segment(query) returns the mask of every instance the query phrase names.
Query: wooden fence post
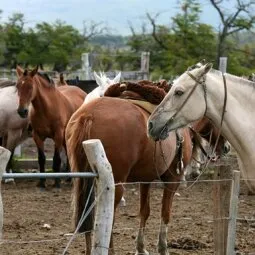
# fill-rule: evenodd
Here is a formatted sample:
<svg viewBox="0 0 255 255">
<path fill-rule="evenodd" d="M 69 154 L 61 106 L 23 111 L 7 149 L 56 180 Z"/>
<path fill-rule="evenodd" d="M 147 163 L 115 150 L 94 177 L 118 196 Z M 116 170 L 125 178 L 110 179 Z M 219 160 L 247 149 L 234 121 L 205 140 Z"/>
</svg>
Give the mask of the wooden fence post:
<svg viewBox="0 0 255 255">
<path fill-rule="evenodd" d="M 111 166 L 107 158 L 102 144 L 99 139 L 92 139 L 83 142 L 83 147 L 87 156 L 90 165 L 93 171 L 98 174 L 99 178 L 96 178 L 97 186 L 96 194 L 97 193 L 96 199 L 97 203 L 96 210 L 94 227 L 94 231 L 91 254 L 96 255 L 108 255 L 113 223 L 114 212 L 114 208 L 115 188 L 113 175 Z"/>
<path fill-rule="evenodd" d="M 227 246 L 227 250 L 226 254 L 229 255 L 235 254 L 235 247 L 236 227 L 236 223 L 238 208 L 239 195 L 240 185 L 240 171 L 235 171 L 237 170 L 233 171 L 233 178 L 232 183 L 231 194 L 229 210 L 229 218 L 228 233 Z"/>
<path fill-rule="evenodd" d="M 150 56 L 150 52 L 142 52 L 141 55 L 141 71 L 144 72 L 143 76 L 143 80 L 144 78 L 145 80 L 149 79 L 149 64 Z"/>
<path fill-rule="evenodd" d="M 214 255 L 225 255 L 226 253 L 227 242 L 228 224 L 229 209 L 230 187 L 230 182 L 226 181 L 220 181 L 226 179 L 231 179 L 231 167 L 228 165 L 223 165 L 219 166 L 216 166 L 214 177 L 214 180 L 219 180 L 214 183 L 213 188 L 213 195 L 214 207 L 213 209 L 214 213 L 213 218 L 214 216 Z M 220 57 L 219 64 L 219 69 L 222 73 L 226 73 L 227 67 L 227 57 Z M 223 164 L 225 160 L 221 160 L 220 163 Z"/>
<path fill-rule="evenodd" d="M 9 160 L 11 153 L 8 149 L 4 149 L 6 148 L 0 146 L 0 241 L 2 237 L 3 218 L 3 207 L 1 191 L 1 187 L 2 177 L 4 172 L 6 168 L 6 166 Z"/>
<path fill-rule="evenodd" d="M 78 77 L 81 79 L 88 80 L 90 80 L 91 76 L 90 78 L 90 71 L 91 71 L 89 60 L 89 53 L 82 53 L 81 57 L 82 65 L 82 77 Z"/>
<path fill-rule="evenodd" d="M 213 232 L 214 238 L 214 255 L 226 255 L 227 240 L 228 226 L 229 209 L 230 189 L 230 181 L 226 181 L 226 179 L 230 180 L 231 166 L 229 165 L 221 165 L 217 166 L 214 172 L 214 179 L 215 181 L 213 187 L 213 195 L 214 209 L 213 207 L 214 228 Z"/>
</svg>

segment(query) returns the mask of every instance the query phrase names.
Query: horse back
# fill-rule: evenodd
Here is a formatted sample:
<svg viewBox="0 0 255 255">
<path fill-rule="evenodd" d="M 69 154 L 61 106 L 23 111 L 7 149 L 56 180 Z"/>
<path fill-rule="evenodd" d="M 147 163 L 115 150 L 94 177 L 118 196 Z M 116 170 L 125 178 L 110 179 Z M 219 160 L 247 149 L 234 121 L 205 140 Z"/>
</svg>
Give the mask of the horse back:
<svg viewBox="0 0 255 255">
<path fill-rule="evenodd" d="M 146 129 L 149 114 L 139 107 L 131 103 L 121 99 L 103 97 L 94 100 L 87 104 L 83 104 L 72 116 L 66 128 L 66 138 L 67 146 L 69 151 L 70 157 L 76 157 L 76 161 L 85 162 L 85 155 L 82 151 L 82 141 L 89 139 L 100 139 L 104 147 L 108 159 L 112 166 L 115 182 L 128 181 L 152 181 L 167 170 L 175 156 L 176 150 L 176 138 L 175 133 L 171 133 L 168 139 L 160 144 L 156 144 L 156 152 L 154 151 L 155 143 L 147 136 Z M 163 150 L 165 154 L 163 159 L 161 155 Z M 156 164 L 157 171 L 156 173 L 154 163 Z M 72 146 L 76 146 L 76 149 L 72 149 Z M 77 145 L 80 148 L 77 150 Z"/>
<path fill-rule="evenodd" d="M 60 86 L 56 88 L 66 97 L 66 98 L 70 103 L 73 106 L 74 110 L 77 110 L 81 105 L 84 101 L 86 96 L 88 94 L 81 89 L 76 86 Z"/>
</svg>

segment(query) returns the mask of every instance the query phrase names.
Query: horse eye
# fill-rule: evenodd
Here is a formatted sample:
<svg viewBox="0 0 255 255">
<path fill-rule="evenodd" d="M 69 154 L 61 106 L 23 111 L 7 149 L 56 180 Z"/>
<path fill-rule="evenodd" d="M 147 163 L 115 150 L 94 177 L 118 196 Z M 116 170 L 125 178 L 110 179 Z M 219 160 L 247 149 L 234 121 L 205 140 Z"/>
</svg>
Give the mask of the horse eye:
<svg viewBox="0 0 255 255">
<path fill-rule="evenodd" d="M 174 94 L 178 96 L 184 95 L 183 94 L 184 92 L 180 90 L 176 90 Z"/>
</svg>

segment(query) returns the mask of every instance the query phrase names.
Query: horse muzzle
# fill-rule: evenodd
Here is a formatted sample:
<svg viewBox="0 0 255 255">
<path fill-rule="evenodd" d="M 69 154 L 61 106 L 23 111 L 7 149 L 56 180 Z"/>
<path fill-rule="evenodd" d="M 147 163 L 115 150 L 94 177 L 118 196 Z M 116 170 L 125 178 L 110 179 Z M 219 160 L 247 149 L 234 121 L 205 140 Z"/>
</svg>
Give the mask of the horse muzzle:
<svg viewBox="0 0 255 255">
<path fill-rule="evenodd" d="M 169 133 L 168 130 L 167 126 L 164 126 L 161 128 L 154 126 L 153 122 L 151 121 L 149 121 L 148 124 L 148 134 L 154 141 L 165 140 L 168 136 Z"/>
<path fill-rule="evenodd" d="M 18 108 L 17 112 L 21 118 L 27 118 L 28 114 L 28 109 L 24 108 Z"/>
</svg>

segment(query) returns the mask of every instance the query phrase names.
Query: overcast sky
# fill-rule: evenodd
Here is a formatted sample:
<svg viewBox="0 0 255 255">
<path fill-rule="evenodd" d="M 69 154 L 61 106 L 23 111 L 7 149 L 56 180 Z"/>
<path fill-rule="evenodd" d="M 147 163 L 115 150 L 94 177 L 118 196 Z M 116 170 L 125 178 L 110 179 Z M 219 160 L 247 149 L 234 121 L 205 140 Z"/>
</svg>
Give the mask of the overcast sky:
<svg viewBox="0 0 255 255">
<path fill-rule="evenodd" d="M 157 13 L 161 13 L 158 19 L 158 23 L 163 24 L 170 24 L 171 18 L 179 12 L 178 5 L 179 0 L 0 0 L 0 8 L 3 12 L 1 21 L 5 21 L 15 12 L 23 13 L 28 26 L 31 27 L 37 23 L 45 22 L 52 23 L 58 19 L 64 21 L 81 31 L 83 26 L 83 21 L 105 22 L 106 25 L 111 28 L 112 34 L 120 34 L 125 35 L 130 34 L 129 23 L 130 21 L 138 30 L 141 26 L 142 22 L 145 18 L 145 13 L 148 12 L 152 15 Z M 209 3 L 208 0 L 201 0 L 203 13 L 202 12 L 201 21 L 212 25 L 217 28 L 220 23 L 218 14 Z"/>
</svg>

